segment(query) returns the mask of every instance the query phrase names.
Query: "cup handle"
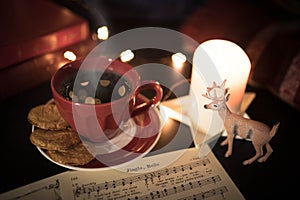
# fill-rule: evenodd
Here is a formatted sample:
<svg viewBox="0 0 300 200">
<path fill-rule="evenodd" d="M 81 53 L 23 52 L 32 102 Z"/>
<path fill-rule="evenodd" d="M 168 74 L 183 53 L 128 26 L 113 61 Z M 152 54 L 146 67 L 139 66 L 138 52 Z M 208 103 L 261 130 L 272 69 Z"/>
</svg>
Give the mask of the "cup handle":
<svg viewBox="0 0 300 200">
<path fill-rule="evenodd" d="M 133 96 L 131 106 L 132 106 L 131 113 L 131 117 L 134 117 L 140 114 L 147 112 L 150 108 L 151 107 L 158 104 L 161 100 L 163 95 L 163 91 L 161 86 L 158 82 L 154 81 L 142 81 L 141 84 L 141 86 L 137 88 Z M 138 103 L 137 101 L 137 97 L 143 90 L 153 90 L 155 91 L 155 95 L 153 98 L 146 102 Z"/>
</svg>

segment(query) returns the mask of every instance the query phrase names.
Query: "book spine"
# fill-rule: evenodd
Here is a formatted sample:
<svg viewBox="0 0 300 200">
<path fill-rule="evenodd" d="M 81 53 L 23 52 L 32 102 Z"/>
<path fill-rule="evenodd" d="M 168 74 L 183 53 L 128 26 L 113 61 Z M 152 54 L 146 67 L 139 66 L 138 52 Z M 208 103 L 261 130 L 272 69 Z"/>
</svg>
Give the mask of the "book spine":
<svg viewBox="0 0 300 200">
<path fill-rule="evenodd" d="M 78 24 L 72 26 L 66 27 L 66 28 L 31 40 L 30 41 L 26 41 L 21 44 L 9 45 L 1 47 L 0 52 L 0 69 L 5 68 L 9 66 L 32 58 L 36 56 L 39 56 L 48 52 L 54 51 L 79 42 L 84 40 L 88 38 L 89 34 L 89 30 L 88 21 L 83 20 Z"/>
<path fill-rule="evenodd" d="M 0 70 L 0 101 L 8 99 L 27 90 L 31 89 L 45 82 L 49 82 L 52 76 L 58 68 L 71 61 L 64 58 L 64 53 L 67 49 L 75 53 L 78 60 L 86 55 L 97 45 L 97 41 L 88 38 L 87 40 L 74 44 L 53 52 L 47 53 L 43 55 L 29 59 L 25 61 Z"/>
</svg>

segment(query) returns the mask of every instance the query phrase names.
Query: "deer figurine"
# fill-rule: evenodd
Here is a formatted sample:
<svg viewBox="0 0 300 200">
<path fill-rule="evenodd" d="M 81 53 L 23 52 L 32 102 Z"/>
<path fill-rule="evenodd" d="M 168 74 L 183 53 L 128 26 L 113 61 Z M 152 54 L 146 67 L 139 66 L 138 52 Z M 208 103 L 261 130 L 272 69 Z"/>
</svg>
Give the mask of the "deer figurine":
<svg viewBox="0 0 300 200">
<path fill-rule="evenodd" d="M 230 88 L 225 88 L 226 78 L 221 85 L 217 85 L 214 81 L 212 87 L 207 87 L 207 92 L 203 96 L 213 101 L 212 102 L 203 106 L 206 109 L 210 109 L 218 112 L 223 121 L 225 130 L 227 131 L 227 138 L 221 142 L 221 146 L 228 145 L 227 153 L 225 153 L 225 157 L 229 157 L 232 153 L 233 147 L 233 141 L 236 135 L 240 136 L 242 138 L 251 140 L 256 152 L 254 156 L 242 162 L 245 166 L 252 163 L 256 160 L 259 162 L 265 162 L 271 154 L 273 150 L 269 143 L 269 142 L 276 133 L 279 127 L 279 122 L 275 124 L 272 128 L 261 122 L 242 117 L 241 115 L 231 112 L 226 103 L 229 99 L 230 94 L 228 92 Z M 265 147 L 267 152 L 263 155 L 263 147 Z"/>
</svg>

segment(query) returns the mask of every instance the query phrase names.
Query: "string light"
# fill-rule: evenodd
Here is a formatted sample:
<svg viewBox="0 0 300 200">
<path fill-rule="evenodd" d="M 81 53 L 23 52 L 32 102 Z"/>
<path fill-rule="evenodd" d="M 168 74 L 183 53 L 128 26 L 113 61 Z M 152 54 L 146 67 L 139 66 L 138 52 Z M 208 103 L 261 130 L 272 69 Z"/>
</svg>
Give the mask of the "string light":
<svg viewBox="0 0 300 200">
<path fill-rule="evenodd" d="M 134 58 L 134 54 L 131 50 L 127 49 L 129 50 L 126 50 L 122 52 L 121 51 L 120 58 L 122 62 L 127 62 L 133 59 Z"/>
<path fill-rule="evenodd" d="M 181 68 L 186 61 L 186 56 L 183 54 L 179 52 L 174 54 L 173 54 L 171 58 L 172 58 L 173 66 L 176 68 Z"/>
<path fill-rule="evenodd" d="M 71 51 L 65 51 L 64 54 L 64 58 L 65 58 L 71 61 L 75 61 L 77 57 L 76 57 L 75 53 L 74 53 Z"/>
<path fill-rule="evenodd" d="M 97 33 L 98 39 L 104 40 L 108 39 L 109 35 L 109 31 L 107 26 L 101 26 L 103 27 L 99 27 L 97 30 Z"/>
</svg>

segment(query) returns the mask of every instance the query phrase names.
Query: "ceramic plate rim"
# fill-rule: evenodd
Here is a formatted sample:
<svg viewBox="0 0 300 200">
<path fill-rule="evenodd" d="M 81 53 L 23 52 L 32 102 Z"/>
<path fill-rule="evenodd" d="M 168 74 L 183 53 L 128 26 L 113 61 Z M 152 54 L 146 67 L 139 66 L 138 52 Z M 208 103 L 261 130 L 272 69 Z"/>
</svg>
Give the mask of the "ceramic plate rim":
<svg viewBox="0 0 300 200">
<path fill-rule="evenodd" d="M 151 112 L 152 109 L 156 114 L 160 123 L 159 131 L 155 134 L 155 139 L 152 143 L 150 147 L 138 156 L 126 162 L 122 163 L 112 166 L 100 167 L 92 168 L 88 168 L 77 166 L 68 165 L 60 163 L 55 161 L 51 158 L 47 154 L 42 148 L 35 146 L 42 155 L 53 163 L 65 168 L 78 171 L 104 171 L 110 169 L 117 169 L 117 168 L 127 164 L 134 161 L 142 158 L 152 150 L 157 143 L 160 137 L 163 123 L 162 117 L 157 107 L 151 107 L 149 112 Z M 32 130 L 34 130 L 34 126 L 32 126 Z M 51 102 L 51 100 L 48 101 Z"/>
</svg>

